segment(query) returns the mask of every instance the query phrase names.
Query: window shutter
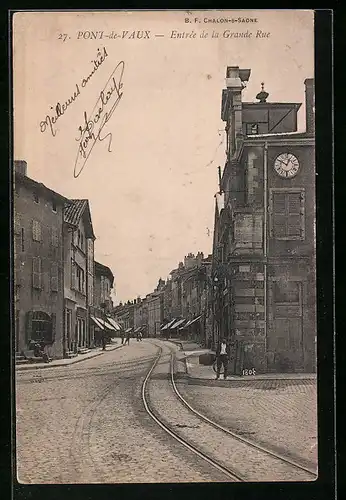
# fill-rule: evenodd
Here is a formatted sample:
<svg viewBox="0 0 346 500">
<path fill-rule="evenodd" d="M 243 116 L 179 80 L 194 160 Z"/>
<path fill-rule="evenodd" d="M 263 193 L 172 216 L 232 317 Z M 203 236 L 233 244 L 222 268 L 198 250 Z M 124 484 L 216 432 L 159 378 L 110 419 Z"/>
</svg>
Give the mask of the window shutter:
<svg viewBox="0 0 346 500">
<path fill-rule="evenodd" d="M 288 213 L 291 215 L 295 215 L 300 214 L 301 206 L 301 194 L 299 193 L 289 193 L 287 197 L 288 199 Z"/>
<path fill-rule="evenodd" d="M 33 313 L 32 311 L 28 311 L 26 315 L 26 320 L 25 339 L 26 343 L 28 346 L 32 337 L 32 321 Z"/>
<path fill-rule="evenodd" d="M 40 222 L 39 222 L 35 220 L 32 221 L 33 239 L 35 241 L 41 241 L 41 227 Z"/>
<path fill-rule="evenodd" d="M 273 193 L 273 237 L 285 237 L 287 232 L 286 225 L 287 220 L 286 205 L 286 193 Z"/>
<path fill-rule="evenodd" d="M 52 343 L 54 343 L 56 335 L 56 313 L 52 313 L 51 316 L 51 330 L 52 328 L 51 335 L 51 339 Z"/>
<path fill-rule="evenodd" d="M 273 218 L 273 233 L 274 237 L 285 237 L 286 235 L 286 223 L 287 219 L 286 215 L 278 215 L 274 213 Z"/>
<path fill-rule="evenodd" d="M 304 239 L 305 235 L 304 228 L 304 191 L 300 190 L 294 191 L 296 190 L 288 191 L 282 192 L 271 192 L 271 236 L 281 239 Z"/>
<path fill-rule="evenodd" d="M 58 290 L 58 265 L 55 263 L 53 263 L 51 267 L 51 291 L 57 292 Z"/>
<path fill-rule="evenodd" d="M 33 275 L 32 274 L 33 280 L 33 288 L 40 289 L 41 289 L 41 258 L 39 257 L 33 257 L 33 267 L 32 271 Z"/>
<path fill-rule="evenodd" d="M 285 214 L 286 212 L 286 193 L 273 193 L 273 213 L 276 214 Z"/>
<path fill-rule="evenodd" d="M 290 215 L 288 216 L 287 227 L 287 236 L 301 237 L 301 216 L 299 215 Z"/>
<path fill-rule="evenodd" d="M 52 240 L 51 242 L 53 247 L 58 247 L 58 232 L 57 228 L 52 228 L 52 232 L 51 234 Z"/>
<path fill-rule="evenodd" d="M 74 261 L 72 259 L 71 264 L 71 287 L 72 289 L 76 289 L 76 266 Z"/>
</svg>

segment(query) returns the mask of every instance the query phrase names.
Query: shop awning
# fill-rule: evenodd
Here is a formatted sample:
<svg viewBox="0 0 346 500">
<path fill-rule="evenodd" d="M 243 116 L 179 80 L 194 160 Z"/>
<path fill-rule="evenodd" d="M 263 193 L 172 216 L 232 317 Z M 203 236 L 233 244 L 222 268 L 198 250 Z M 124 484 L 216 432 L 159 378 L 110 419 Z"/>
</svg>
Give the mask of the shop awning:
<svg viewBox="0 0 346 500">
<path fill-rule="evenodd" d="M 165 330 L 171 326 L 169 325 L 172 325 L 176 320 L 175 318 L 169 322 L 164 326 L 160 329 L 163 330 Z"/>
<path fill-rule="evenodd" d="M 199 320 L 202 316 L 203 315 L 201 315 L 197 317 L 191 320 L 190 320 L 184 325 L 180 328 L 178 329 L 184 329 L 188 327 Z"/>
<path fill-rule="evenodd" d="M 198 321 L 202 316 L 201 314 L 200 316 L 199 316 L 195 318 L 191 321 L 190 320 L 189 326 L 194 323 Z"/>
<path fill-rule="evenodd" d="M 134 333 L 136 333 L 140 331 L 141 331 L 142 327 L 143 326 L 141 326 L 137 327 L 134 331 Z"/>
<path fill-rule="evenodd" d="M 127 328 L 125 331 L 125 333 L 128 333 L 132 331 L 132 326 L 131 328 Z"/>
<path fill-rule="evenodd" d="M 170 329 L 174 329 L 182 325 L 182 323 L 186 321 L 185 319 L 181 319 L 177 321 L 170 326 Z"/>
<path fill-rule="evenodd" d="M 90 316 L 95 325 L 102 330 L 104 330 L 104 326 L 102 324 L 99 320 L 99 319 L 91 315 L 92 316 Z"/>
<path fill-rule="evenodd" d="M 107 322 L 108 322 L 118 331 L 122 330 L 121 329 L 121 327 L 117 321 L 110 317 L 107 317 Z"/>
<path fill-rule="evenodd" d="M 186 324 L 180 327 L 179 330 L 180 330 L 184 329 L 190 325 L 191 321 L 192 320 L 188 320 Z"/>
<path fill-rule="evenodd" d="M 106 329 L 104 328 L 111 330 L 116 331 L 116 328 L 109 322 L 102 318 L 96 317 L 91 316 L 91 317 L 96 324 L 102 329 Z"/>
</svg>

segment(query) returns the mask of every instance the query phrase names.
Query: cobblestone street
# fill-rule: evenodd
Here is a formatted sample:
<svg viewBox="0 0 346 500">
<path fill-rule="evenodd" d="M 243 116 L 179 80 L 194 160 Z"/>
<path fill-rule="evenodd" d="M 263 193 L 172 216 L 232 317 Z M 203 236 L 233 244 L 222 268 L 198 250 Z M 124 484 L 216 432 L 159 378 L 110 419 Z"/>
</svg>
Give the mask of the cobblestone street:
<svg viewBox="0 0 346 500">
<path fill-rule="evenodd" d="M 21 483 L 75 483 L 184 482 L 221 481 L 221 474 L 211 471 L 209 466 L 169 438 L 145 412 L 141 399 L 141 384 L 157 351 L 154 345 L 146 341 L 139 343 L 131 341 L 130 346 L 115 350 L 73 366 L 16 372 L 17 425 L 17 477 Z"/>
<path fill-rule="evenodd" d="M 179 390 L 184 397 L 193 407 L 213 420 L 247 438 L 293 458 L 313 469 L 317 469 L 317 393 L 315 380 L 245 380 L 227 382 L 232 385 L 217 387 L 214 381 L 203 381 L 203 385 L 192 379 L 189 384 L 179 380 L 178 386 Z"/>
<path fill-rule="evenodd" d="M 51 368 L 18 371 L 16 375 L 17 421 L 17 479 L 23 483 L 100 483 L 201 482 L 226 481 L 225 476 L 165 433 L 152 419 L 145 410 L 141 395 L 143 381 L 161 345 L 164 354 L 154 371 L 149 386 L 149 398 L 160 415 L 208 452 L 223 453 L 221 444 L 217 445 L 218 433 L 214 430 L 201 433 L 204 423 L 190 424 L 196 420 L 174 398 L 167 380 L 169 369 L 169 352 L 178 350 L 176 344 L 154 340 L 139 342 L 131 341 L 130 346 L 122 347 L 74 365 Z M 177 384 L 179 390 L 193 408 L 236 433 L 296 460 L 310 468 L 316 469 L 317 459 L 316 385 L 314 380 L 256 380 L 228 381 L 232 385 L 218 387 L 214 381 L 178 377 Z M 262 469 L 249 471 L 259 480 L 279 480 L 264 463 Z M 246 457 L 239 459 L 234 448 L 232 457 L 225 455 L 223 461 L 237 467 L 246 461 Z M 183 361 L 176 361 L 176 368 L 181 374 L 184 366 Z"/>
</svg>

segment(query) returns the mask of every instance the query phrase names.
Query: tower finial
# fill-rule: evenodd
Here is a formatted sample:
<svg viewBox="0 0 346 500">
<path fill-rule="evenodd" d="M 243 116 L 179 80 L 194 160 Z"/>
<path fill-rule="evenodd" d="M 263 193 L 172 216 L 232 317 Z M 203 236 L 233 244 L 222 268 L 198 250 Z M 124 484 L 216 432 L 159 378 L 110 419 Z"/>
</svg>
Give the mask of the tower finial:
<svg viewBox="0 0 346 500">
<path fill-rule="evenodd" d="M 257 98 L 260 102 L 261 103 L 265 103 L 267 98 L 268 98 L 269 94 L 264 90 L 264 82 L 261 82 L 261 92 L 259 92 L 256 96 L 256 100 Z"/>
</svg>

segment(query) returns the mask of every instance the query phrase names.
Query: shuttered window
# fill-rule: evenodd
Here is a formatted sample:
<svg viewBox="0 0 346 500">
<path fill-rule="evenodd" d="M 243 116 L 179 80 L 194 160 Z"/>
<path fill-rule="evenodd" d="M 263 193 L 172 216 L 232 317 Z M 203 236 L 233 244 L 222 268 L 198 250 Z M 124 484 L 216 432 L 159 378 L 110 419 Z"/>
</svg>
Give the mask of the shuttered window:
<svg viewBox="0 0 346 500">
<path fill-rule="evenodd" d="M 91 278 L 89 274 L 88 289 L 88 303 L 89 305 L 93 305 L 93 285 L 92 276 Z"/>
<path fill-rule="evenodd" d="M 59 241 L 58 233 L 58 229 L 56 228 L 52 228 L 51 237 L 51 242 L 53 247 L 58 247 Z"/>
<path fill-rule="evenodd" d="M 51 268 L 51 291 L 56 292 L 58 291 L 58 266 L 56 263 L 52 263 Z"/>
<path fill-rule="evenodd" d="M 42 267 L 41 258 L 39 257 L 33 257 L 32 266 L 32 284 L 33 288 L 37 289 L 41 289 L 42 287 Z"/>
<path fill-rule="evenodd" d="M 33 219 L 32 224 L 33 240 L 36 241 L 41 241 L 41 225 L 39 221 L 34 220 Z"/>
<path fill-rule="evenodd" d="M 71 289 L 76 289 L 76 265 L 73 258 L 72 260 L 71 258 Z"/>
<path fill-rule="evenodd" d="M 277 239 L 291 240 L 300 239 L 305 239 L 305 206 L 304 189 L 272 189 L 270 193 L 270 236 Z"/>
</svg>

